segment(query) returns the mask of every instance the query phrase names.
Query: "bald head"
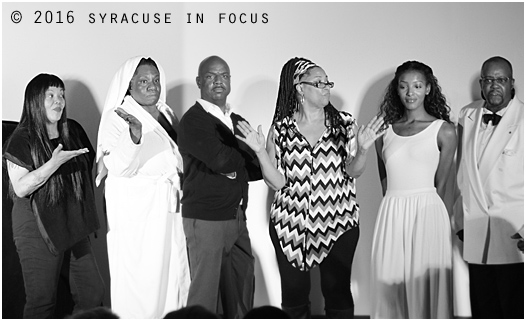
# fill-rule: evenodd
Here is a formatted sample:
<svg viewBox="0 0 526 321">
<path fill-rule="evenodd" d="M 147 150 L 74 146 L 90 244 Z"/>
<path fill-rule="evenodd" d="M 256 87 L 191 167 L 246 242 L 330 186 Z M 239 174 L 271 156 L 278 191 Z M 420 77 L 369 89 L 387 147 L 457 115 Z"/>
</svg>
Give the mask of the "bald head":
<svg viewBox="0 0 526 321">
<path fill-rule="evenodd" d="M 481 73 L 482 75 L 486 67 L 487 69 L 490 64 L 506 65 L 509 69 L 509 75 L 512 79 L 513 77 L 513 71 L 511 63 L 506 59 L 497 55 L 486 60 L 483 64 L 481 68 Z"/>
<path fill-rule="evenodd" d="M 226 99 L 230 92 L 230 70 L 228 64 L 221 58 L 217 56 L 210 56 L 201 62 L 198 69 L 198 75 L 196 78 L 197 85 L 201 92 L 201 98 L 220 107 L 224 111 L 226 104 Z"/>
<path fill-rule="evenodd" d="M 210 64 L 217 63 L 224 64 L 228 70 L 229 68 L 229 67 L 225 60 L 218 56 L 210 56 L 206 58 L 199 64 L 198 73 L 198 77 L 201 76 L 204 70 L 207 70 Z"/>
</svg>

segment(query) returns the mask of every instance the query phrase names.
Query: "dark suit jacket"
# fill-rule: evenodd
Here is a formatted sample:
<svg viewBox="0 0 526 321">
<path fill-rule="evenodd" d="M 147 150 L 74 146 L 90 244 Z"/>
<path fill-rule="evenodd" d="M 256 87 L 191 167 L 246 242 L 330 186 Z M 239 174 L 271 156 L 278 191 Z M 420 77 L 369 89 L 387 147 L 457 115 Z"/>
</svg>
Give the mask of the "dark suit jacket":
<svg viewBox="0 0 526 321">
<path fill-rule="evenodd" d="M 259 163 L 255 154 L 246 144 L 237 139 L 230 129 L 217 118 L 205 111 L 201 104 L 197 103 L 184 114 L 179 125 L 178 142 L 179 150 L 183 158 L 184 170 L 182 208 L 182 216 L 188 218 L 194 218 L 206 220 L 228 220 L 234 218 L 241 202 L 243 209 L 246 209 L 248 198 L 248 181 L 263 179 Z M 245 119 L 239 115 L 232 112 L 231 117 L 233 122 L 235 134 L 241 135 L 235 124 Z M 235 178 L 229 178 L 224 174 L 235 173 Z"/>
</svg>

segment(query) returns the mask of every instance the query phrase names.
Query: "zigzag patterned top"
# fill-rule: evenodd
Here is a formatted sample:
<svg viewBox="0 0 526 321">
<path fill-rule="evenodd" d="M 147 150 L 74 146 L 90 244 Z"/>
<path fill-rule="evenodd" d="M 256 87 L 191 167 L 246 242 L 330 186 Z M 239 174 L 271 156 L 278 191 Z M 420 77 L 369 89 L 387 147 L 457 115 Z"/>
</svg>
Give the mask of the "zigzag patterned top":
<svg viewBox="0 0 526 321">
<path fill-rule="evenodd" d="M 328 254 L 336 241 L 343 233 L 358 225 L 359 209 L 356 199 L 355 180 L 345 172 L 345 160 L 356 155 L 356 121 L 349 113 L 340 112 L 344 125 L 332 131 L 328 127 L 313 148 L 301 133 L 295 120 L 291 117 L 287 117 L 273 126 L 277 165 L 278 169 L 286 178 L 286 185 L 276 192 L 271 208 L 271 219 L 278 236 L 282 250 L 291 264 L 302 271 L 306 271 L 320 264 Z"/>
</svg>

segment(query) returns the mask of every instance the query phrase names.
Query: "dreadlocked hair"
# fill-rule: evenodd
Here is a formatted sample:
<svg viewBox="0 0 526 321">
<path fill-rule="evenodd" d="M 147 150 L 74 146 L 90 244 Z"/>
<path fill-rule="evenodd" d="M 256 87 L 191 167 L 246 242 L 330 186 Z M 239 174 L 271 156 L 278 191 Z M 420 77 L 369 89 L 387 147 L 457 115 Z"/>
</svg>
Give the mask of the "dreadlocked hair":
<svg viewBox="0 0 526 321">
<path fill-rule="evenodd" d="M 25 92 L 23 109 L 21 118 L 18 127 L 28 131 L 31 155 L 35 168 L 38 168 L 51 159 L 54 148 L 49 137 L 46 126 L 47 121 L 48 121 L 44 104 L 46 91 L 51 87 L 55 87 L 65 89 L 63 81 L 57 76 L 48 74 L 39 74 L 30 81 L 27 86 Z M 81 167 L 76 157 L 61 166 L 66 175 L 58 175 L 56 171 L 42 187 L 37 190 L 34 195 L 39 199 L 50 205 L 54 205 L 63 199 L 65 193 L 73 192 L 77 201 L 82 201 L 83 197 L 83 180 L 80 171 Z M 59 139 L 63 146 L 63 150 L 72 150 L 74 147 L 70 137 L 65 105 L 61 117 L 57 124 L 59 135 Z M 68 175 L 70 179 L 63 179 Z"/>
<path fill-rule="evenodd" d="M 395 75 L 387 88 L 383 99 L 380 106 L 379 115 L 384 116 L 384 127 L 395 122 L 403 117 L 405 112 L 405 108 L 398 94 L 398 85 L 400 77 L 407 72 L 414 71 L 421 73 L 426 80 L 426 85 L 430 85 L 430 90 L 429 94 L 425 96 L 424 103 L 424 108 L 428 114 L 451 123 L 449 116 L 450 110 L 445 97 L 442 93 L 437 78 L 433 75 L 433 71 L 429 66 L 417 61 L 407 61 L 396 69 Z"/>
<path fill-rule="evenodd" d="M 299 109 L 300 103 L 297 98 L 297 93 L 296 86 L 294 83 L 294 76 L 298 63 L 308 63 L 313 64 L 304 73 L 299 76 L 300 81 L 304 76 L 309 74 L 309 70 L 317 66 L 311 61 L 305 58 L 296 57 L 290 59 L 283 67 L 281 71 L 276 106 L 273 118 L 273 124 L 282 120 L 287 117 L 292 117 Z M 343 120 L 338 110 L 329 102 L 327 106 L 324 107 L 325 117 L 325 125 L 333 132 L 341 128 L 342 128 Z"/>
</svg>

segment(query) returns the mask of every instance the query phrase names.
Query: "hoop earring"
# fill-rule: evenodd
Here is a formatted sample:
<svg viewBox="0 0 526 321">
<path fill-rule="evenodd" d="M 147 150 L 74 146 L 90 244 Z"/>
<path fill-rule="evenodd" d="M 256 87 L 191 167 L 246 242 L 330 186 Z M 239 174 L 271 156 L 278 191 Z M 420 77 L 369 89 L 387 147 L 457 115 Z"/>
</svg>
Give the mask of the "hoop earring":
<svg viewBox="0 0 526 321">
<path fill-rule="evenodd" d="M 304 100 L 304 95 L 301 95 L 301 100 L 300 101 L 303 106 Z"/>
</svg>

